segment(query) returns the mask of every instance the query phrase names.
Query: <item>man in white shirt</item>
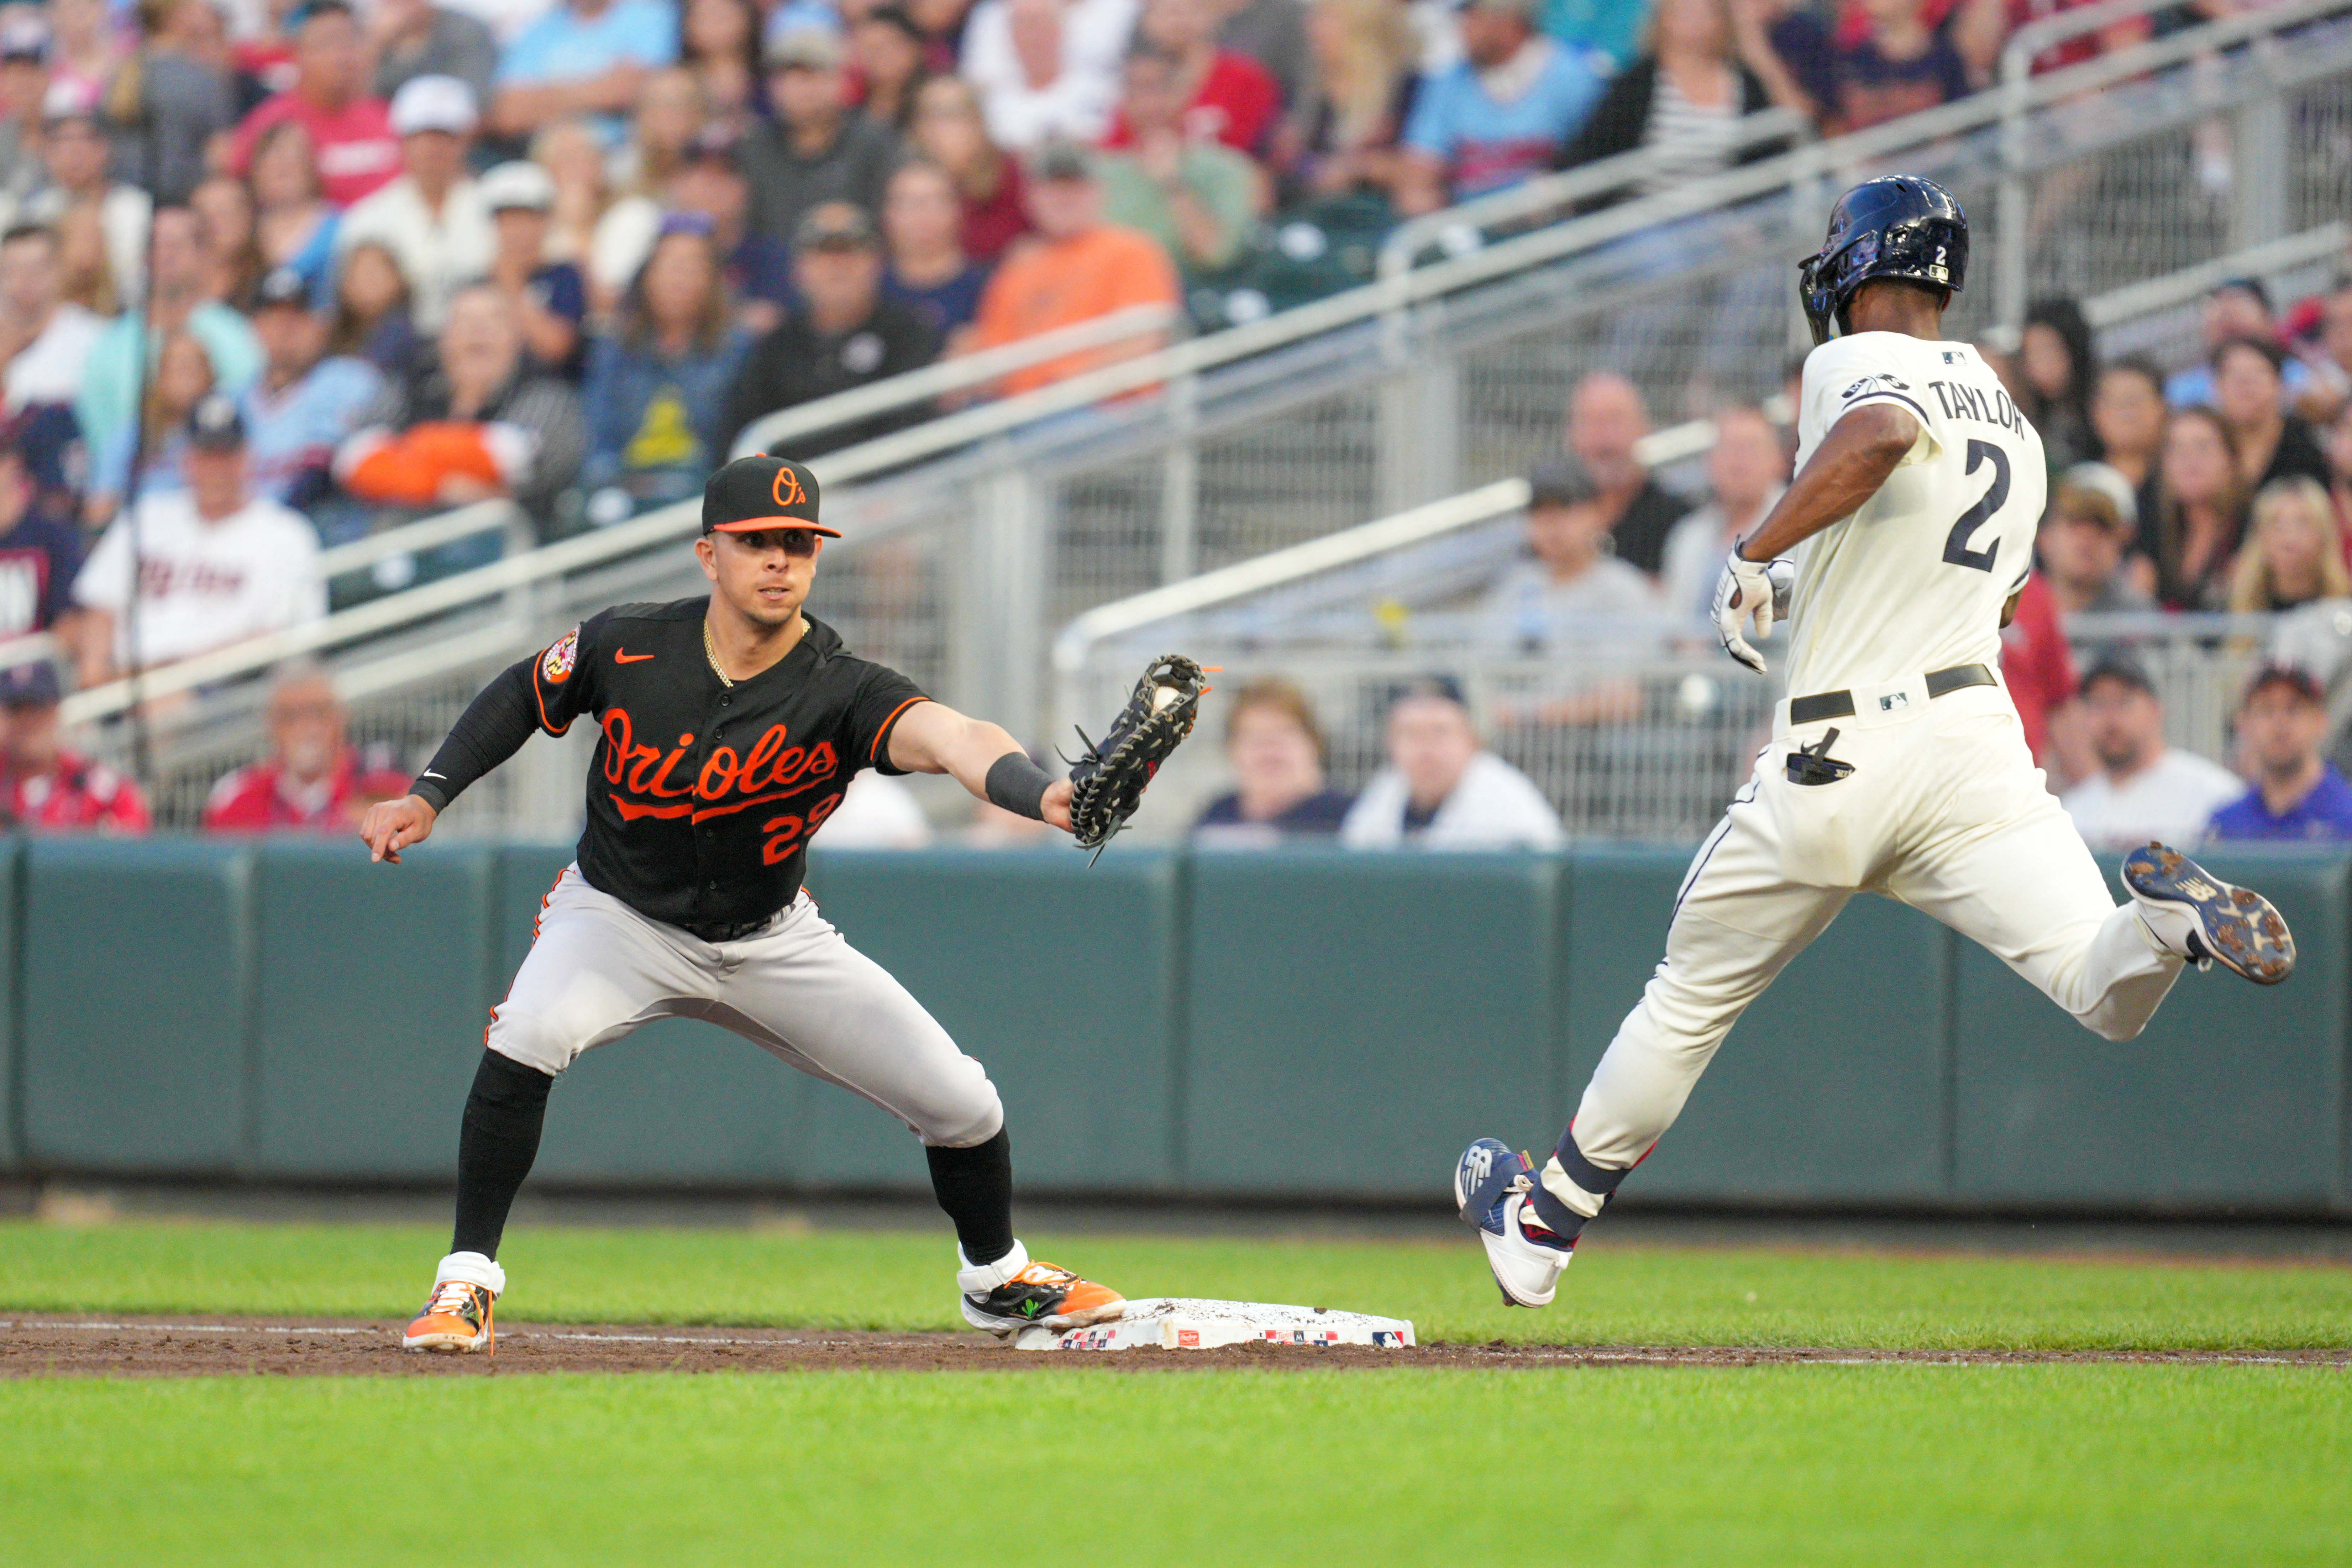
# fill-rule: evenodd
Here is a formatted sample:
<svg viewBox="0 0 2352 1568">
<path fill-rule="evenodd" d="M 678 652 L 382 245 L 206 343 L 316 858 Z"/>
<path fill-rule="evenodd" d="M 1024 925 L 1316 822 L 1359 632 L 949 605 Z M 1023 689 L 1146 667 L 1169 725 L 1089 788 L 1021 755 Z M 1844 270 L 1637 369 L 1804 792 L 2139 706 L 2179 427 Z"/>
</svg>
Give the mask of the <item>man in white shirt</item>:
<svg viewBox="0 0 2352 1568">
<path fill-rule="evenodd" d="M 320 617 L 326 614 L 325 591 L 317 573 L 318 541 L 310 523 L 275 501 L 249 496 L 244 424 L 235 400 L 216 393 L 200 402 L 187 424 L 186 489 L 146 498 L 110 527 L 74 584 L 74 599 L 88 612 L 78 637 L 79 678 L 84 686 L 100 683 L 133 666 L 152 668 Z M 130 616 L 135 574 L 137 615 Z M 132 531 L 137 529 L 135 574 Z"/>
<path fill-rule="evenodd" d="M 2144 669 L 2123 654 L 2110 654 L 2085 676 L 2077 693 L 2087 722 L 2087 739 L 2101 770 L 2063 796 L 2062 803 L 2084 841 L 2095 848 L 2122 849 L 2158 840 L 2179 847 L 2192 847 L 2202 837 L 2210 813 L 2245 795 L 2247 784 L 2224 767 L 2203 757 L 2166 746 L 2162 704 Z"/>
<path fill-rule="evenodd" d="M 467 173 L 467 153 L 478 120 L 472 89 L 453 76 L 421 76 L 404 83 L 388 108 L 391 129 L 401 140 L 404 174 L 351 207 L 337 234 L 336 246 L 343 255 L 363 241 L 384 245 L 396 258 L 412 291 L 413 317 L 421 331 L 437 331 L 457 289 L 488 272 L 496 247 L 494 222 L 475 182 Z"/>
<path fill-rule="evenodd" d="M 80 393 L 84 367 L 103 327 L 100 318 L 79 305 L 62 300 L 58 237 L 50 228 L 29 224 L 12 226 L 0 236 L 0 361 L 5 361 L 5 409 L 10 415 L 34 404 L 71 405 Z"/>
<path fill-rule="evenodd" d="M 1499 650 L 1535 653 L 1605 646 L 1621 654 L 1658 650 L 1665 629 L 1656 591 L 1646 574 L 1609 552 L 1610 520 L 1597 485 L 1573 458 L 1538 463 L 1529 475 L 1530 496 L 1526 520 L 1526 541 L 1534 559 L 1518 563 L 1496 580 L 1480 603 L 1480 641 Z"/>
<path fill-rule="evenodd" d="M 1388 765 L 1376 773 L 1341 823 L 1340 842 L 1351 848 L 1421 847 L 1448 850 L 1551 848 L 1564 842 L 1565 834 L 1556 812 L 1527 775 L 1481 746 L 1464 698 L 1453 680 L 1440 678 L 1415 684 L 1391 706 L 1387 727 Z"/>
</svg>

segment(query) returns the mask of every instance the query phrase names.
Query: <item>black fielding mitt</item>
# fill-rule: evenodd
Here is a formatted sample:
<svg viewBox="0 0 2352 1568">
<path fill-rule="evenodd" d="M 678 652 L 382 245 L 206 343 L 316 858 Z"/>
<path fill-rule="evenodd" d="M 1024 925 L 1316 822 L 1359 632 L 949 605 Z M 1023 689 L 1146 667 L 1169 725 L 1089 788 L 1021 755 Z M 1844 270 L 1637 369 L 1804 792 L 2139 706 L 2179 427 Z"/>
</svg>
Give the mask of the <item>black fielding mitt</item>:
<svg viewBox="0 0 2352 1568">
<path fill-rule="evenodd" d="M 1211 689 L 1203 680 L 1204 668 L 1182 655 L 1162 655 L 1150 663 L 1099 743 L 1077 731 L 1087 749 L 1071 765 L 1071 825 L 1078 847 L 1097 852 L 1124 826 L 1139 805 L 1141 795 L 1161 764 L 1193 729 L 1202 696 Z"/>
</svg>

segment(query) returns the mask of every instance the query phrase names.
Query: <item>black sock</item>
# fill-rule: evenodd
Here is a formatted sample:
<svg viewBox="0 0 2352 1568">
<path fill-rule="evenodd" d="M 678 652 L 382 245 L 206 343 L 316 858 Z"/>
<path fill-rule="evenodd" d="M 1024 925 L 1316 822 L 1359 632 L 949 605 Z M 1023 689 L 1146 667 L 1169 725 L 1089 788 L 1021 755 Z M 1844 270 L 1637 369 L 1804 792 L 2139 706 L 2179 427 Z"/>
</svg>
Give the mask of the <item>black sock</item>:
<svg viewBox="0 0 2352 1568">
<path fill-rule="evenodd" d="M 1002 1129 L 993 1138 L 975 1146 L 961 1148 L 927 1146 L 926 1152 L 938 1202 L 953 1222 L 966 1262 L 975 1267 L 995 1262 L 1012 1252 L 1014 1243 L 1011 1214 L 1012 1167 L 1009 1132 Z"/>
<path fill-rule="evenodd" d="M 470 1091 L 462 1123 L 453 1252 L 477 1252 L 494 1260 L 512 1201 L 533 1163 L 541 1140 L 546 1102 L 554 1079 L 543 1072 L 486 1049 Z"/>
</svg>

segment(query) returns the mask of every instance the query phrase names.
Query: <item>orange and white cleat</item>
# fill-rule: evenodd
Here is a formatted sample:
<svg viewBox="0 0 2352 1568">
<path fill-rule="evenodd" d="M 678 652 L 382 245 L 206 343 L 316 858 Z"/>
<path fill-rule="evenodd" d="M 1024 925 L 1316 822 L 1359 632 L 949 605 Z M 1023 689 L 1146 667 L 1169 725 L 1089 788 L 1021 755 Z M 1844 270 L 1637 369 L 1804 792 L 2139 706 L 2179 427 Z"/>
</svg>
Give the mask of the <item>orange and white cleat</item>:
<svg viewBox="0 0 2352 1568">
<path fill-rule="evenodd" d="M 494 1302 L 506 1285 L 502 1267 L 478 1253 L 459 1253 L 445 1258 L 436 1273 L 436 1281 L 424 1309 L 406 1329 L 402 1344 L 405 1350 L 495 1353 Z"/>
<path fill-rule="evenodd" d="M 1034 1325 L 1054 1330 L 1078 1328 L 1119 1318 L 1127 1302 L 1117 1291 L 1049 1263 L 1032 1261 L 1018 1240 L 1012 1253 L 992 1264 L 961 1268 L 958 1278 L 963 1315 L 974 1326 L 1003 1336 Z"/>
</svg>

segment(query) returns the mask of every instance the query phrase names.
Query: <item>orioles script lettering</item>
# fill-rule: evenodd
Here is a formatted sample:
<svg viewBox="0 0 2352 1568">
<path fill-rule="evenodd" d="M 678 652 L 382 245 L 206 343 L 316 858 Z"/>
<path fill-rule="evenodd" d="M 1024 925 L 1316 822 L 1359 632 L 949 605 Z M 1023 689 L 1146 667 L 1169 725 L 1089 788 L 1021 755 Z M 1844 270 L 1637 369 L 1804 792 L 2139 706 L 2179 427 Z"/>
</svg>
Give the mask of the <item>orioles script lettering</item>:
<svg viewBox="0 0 2352 1568">
<path fill-rule="evenodd" d="M 687 817 L 697 823 L 791 796 L 833 779 L 838 770 L 837 752 L 829 741 L 809 748 L 788 743 L 787 725 L 772 724 L 745 753 L 723 743 L 714 748 L 690 780 L 676 772 L 694 747 L 695 735 L 680 734 L 672 748 L 637 742 L 629 712 L 615 706 L 604 715 L 603 774 L 615 791 L 610 797 L 624 820 Z"/>
</svg>

